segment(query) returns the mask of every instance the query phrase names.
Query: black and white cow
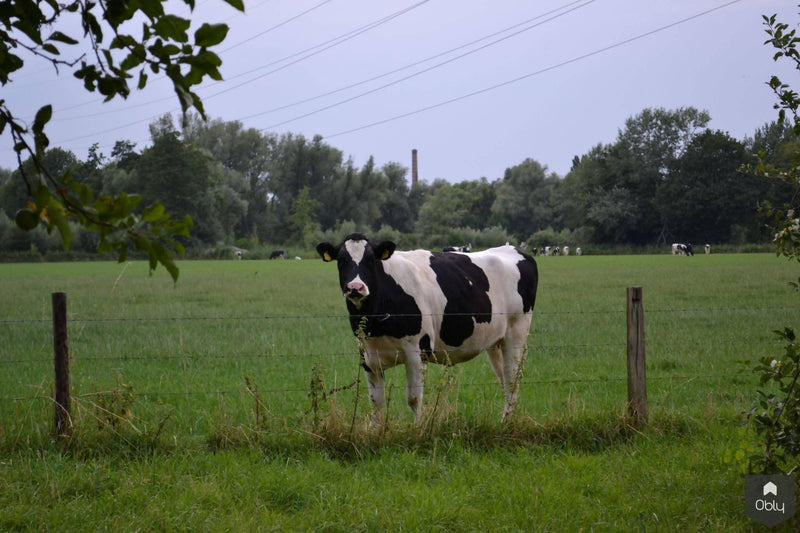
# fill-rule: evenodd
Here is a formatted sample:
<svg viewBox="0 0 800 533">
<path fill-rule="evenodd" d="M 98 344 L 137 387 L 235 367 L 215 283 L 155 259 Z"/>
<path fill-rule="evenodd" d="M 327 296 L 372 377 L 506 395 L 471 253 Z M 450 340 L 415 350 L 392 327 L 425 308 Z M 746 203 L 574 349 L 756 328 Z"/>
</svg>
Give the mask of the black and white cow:
<svg viewBox="0 0 800 533">
<path fill-rule="evenodd" d="M 468 245 L 460 246 L 451 246 L 445 247 L 443 248 L 443 252 L 461 252 L 470 253 L 471 251 L 471 243 L 466 244 Z"/>
<path fill-rule="evenodd" d="M 672 245 L 672 254 L 675 255 L 693 256 L 692 244 L 674 243 Z"/>
<path fill-rule="evenodd" d="M 407 381 L 406 398 L 415 418 L 419 418 L 423 395 L 425 363 L 432 362 L 451 365 L 469 360 L 486 350 L 493 369 L 502 384 L 505 396 L 504 418 L 513 411 L 527 348 L 527 342 L 538 283 L 538 270 L 534 259 L 508 245 L 468 254 L 430 252 L 425 250 L 395 251 L 396 245 L 390 241 L 371 243 L 363 234 L 350 234 L 341 244 L 320 243 L 316 249 L 325 262 L 337 261 L 340 287 L 345 297 L 352 330 L 358 339 L 373 407 L 373 422 L 380 424 L 385 392 L 384 370 L 399 365 L 405 365 Z"/>
</svg>

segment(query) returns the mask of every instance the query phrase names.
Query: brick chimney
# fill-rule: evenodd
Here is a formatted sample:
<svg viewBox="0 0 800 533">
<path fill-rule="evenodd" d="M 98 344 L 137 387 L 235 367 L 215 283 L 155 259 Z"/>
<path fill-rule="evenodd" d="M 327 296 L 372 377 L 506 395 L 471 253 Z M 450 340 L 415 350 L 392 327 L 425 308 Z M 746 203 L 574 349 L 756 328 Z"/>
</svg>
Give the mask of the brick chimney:
<svg viewBox="0 0 800 533">
<path fill-rule="evenodd" d="M 417 149 L 412 149 L 412 160 L 411 183 L 411 187 L 414 188 L 418 186 L 419 179 L 418 172 L 418 168 Z"/>
</svg>

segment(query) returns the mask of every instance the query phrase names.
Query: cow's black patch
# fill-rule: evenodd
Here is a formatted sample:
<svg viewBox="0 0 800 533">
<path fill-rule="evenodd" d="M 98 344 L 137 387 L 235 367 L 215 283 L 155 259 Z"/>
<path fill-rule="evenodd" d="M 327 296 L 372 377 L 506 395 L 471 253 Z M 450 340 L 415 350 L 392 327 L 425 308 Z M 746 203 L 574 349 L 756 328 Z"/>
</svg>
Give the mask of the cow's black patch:
<svg viewBox="0 0 800 533">
<path fill-rule="evenodd" d="M 384 279 L 380 290 L 374 292 L 364 300 L 360 308 L 356 308 L 349 300 L 347 305 L 350 316 L 350 323 L 354 334 L 372 337 L 388 336 L 400 338 L 417 334 L 421 331 L 422 323 L 421 312 L 414 299 L 409 295 L 389 276 L 383 273 Z"/>
<path fill-rule="evenodd" d="M 523 305 L 523 310 L 526 314 L 531 311 L 535 304 L 536 295 L 538 284 L 538 269 L 535 260 L 530 256 L 526 254 L 521 254 L 523 259 L 516 264 L 520 272 L 520 277 L 517 290 L 522 299 Z"/>
<path fill-rule="evenodd" d="M 489 281 L 482 269 L 472 262 L 469 256 L 460 254 L 442 253 L 432 253 L 430 264 L 437 277 L 437 281 L 447 301 L 440 330 L 440 338 L 449 346 L 458 347 L 473 334 L 475 323 L 487 323 L 491 322 L 492 305 L 488 295 Z"/>
<path fill-rule="evenodd" d="M 420 338 L 419 345 L 420 352 L 421 358 L 423 362 L 429 362 L 433 361 L 432 354 L 431 340 L 429 335 L 425 334 Z"/>
</svg>

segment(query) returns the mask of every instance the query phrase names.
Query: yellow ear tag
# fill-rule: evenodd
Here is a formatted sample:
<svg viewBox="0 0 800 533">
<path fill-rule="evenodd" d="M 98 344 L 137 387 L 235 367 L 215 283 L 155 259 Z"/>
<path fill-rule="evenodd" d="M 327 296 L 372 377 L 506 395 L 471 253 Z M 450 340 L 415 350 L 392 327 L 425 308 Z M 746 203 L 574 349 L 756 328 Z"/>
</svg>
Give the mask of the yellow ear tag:
<svg viewBox="0 0 800 533">
<path fill-rule="evenodd" d="M 382 260 L 387 260 L 390 255 L 389 251 L 388 250 L 384 250 L 382 254 Z"/>
<path fill-rule="evenodd" d="M 329 262 L 332 260 L 332 259 L 328 252 L 324 252 L 323 257 L 324 261 Z"/>
</svg>

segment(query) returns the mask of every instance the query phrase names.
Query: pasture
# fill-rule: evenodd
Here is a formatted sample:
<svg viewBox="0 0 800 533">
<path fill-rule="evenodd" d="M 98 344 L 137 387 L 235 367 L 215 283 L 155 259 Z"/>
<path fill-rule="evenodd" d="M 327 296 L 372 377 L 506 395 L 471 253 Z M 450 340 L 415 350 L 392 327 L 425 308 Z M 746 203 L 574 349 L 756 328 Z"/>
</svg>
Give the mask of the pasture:
<svg viewBox="0 0 800 533">
<path fill-rule="evenodd" d="M 366 429 L 369 404 L 334 265 L 317 260 L 184 262 L 176 285 L 163 270 L 148 278 L 146 263 L 0 264 L 0 530 L 299 530 L 537 530 L 748 530 L 755 525 L 744 516 L 742 464 L 730 459 L 742 445 L 741 413 L 754 403 L 757 378 L 739 363 L 783 351 L 771 330 L 797 325 L 797 296 L 786 283 L 797 278 L 797 266 L 771 254 L 723 254 L 685 258 L 666 255 L 539 257 L 540 283 L 516 418 L 501 426 L 502 394 L 486 357 L 451 368 L 428 365 L 423 423 L 415 427 L 404 399 L 405 374 L 401 367 L 387 372 L 388 424 L 379 434 Z M 625 289 L 642 285 L 644 297 L 650 426 L 634 429 L 625 422 Z M 51 292 L 67 292 L 72 400 L 73 436 L 67 439 L 53 437 Z"/>
</svg>

